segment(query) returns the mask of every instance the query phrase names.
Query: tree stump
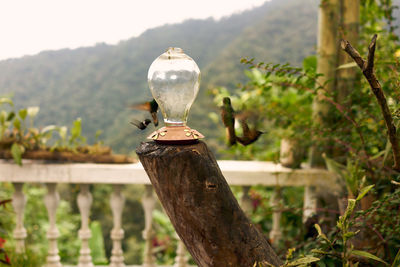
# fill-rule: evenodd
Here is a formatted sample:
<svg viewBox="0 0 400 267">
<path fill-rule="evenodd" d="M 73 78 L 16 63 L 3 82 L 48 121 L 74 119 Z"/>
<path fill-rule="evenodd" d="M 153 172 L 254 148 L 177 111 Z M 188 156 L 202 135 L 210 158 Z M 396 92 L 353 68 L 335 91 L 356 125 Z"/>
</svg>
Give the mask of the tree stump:
<svg viewBox="0 0 400 267">
<path fill-rule="evenodd" d="M 267 262 L 278 266 L 282 263 L 271 247 L 266 238 L 256 226 L 252 224 L 241 209 L 221 172 L 213 155 L 204 142 L 187 145 L 167 145 L 154 142 L 147 142 L 140 145 L 136 151 L 166 212 L 177 232 L 198 265 L 202 267 L 216 266 L 221 267 L 227 266 L 252 267 L 257 263 Z"/>
</svg>

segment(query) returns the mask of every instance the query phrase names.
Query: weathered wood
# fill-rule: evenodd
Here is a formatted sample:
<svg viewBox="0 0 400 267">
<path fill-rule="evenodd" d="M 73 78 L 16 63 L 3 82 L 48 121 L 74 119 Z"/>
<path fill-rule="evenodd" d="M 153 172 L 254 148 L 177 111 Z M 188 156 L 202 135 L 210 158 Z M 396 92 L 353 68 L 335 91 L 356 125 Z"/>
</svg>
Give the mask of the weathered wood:
<svg viewBox="0 0 400 267">
<path fill-rule="evenodd" d="M 180 237 L 199 266 L 215 266 L 222 267 L 226 266 L 251 267 L 257 262 L 262 262 L 266 261 L 275 265 L 280 265 L 280 260 L 270 246 L 266 238 L 256 226 L 251 223 L 240 208 L 220 170 L 214 157 L 207 147 L 205 143 L 201 142 L 190 145 L 165 145 L 152 142 L 140 144 L 136 151 L 166 212 Z"/>
</svg>

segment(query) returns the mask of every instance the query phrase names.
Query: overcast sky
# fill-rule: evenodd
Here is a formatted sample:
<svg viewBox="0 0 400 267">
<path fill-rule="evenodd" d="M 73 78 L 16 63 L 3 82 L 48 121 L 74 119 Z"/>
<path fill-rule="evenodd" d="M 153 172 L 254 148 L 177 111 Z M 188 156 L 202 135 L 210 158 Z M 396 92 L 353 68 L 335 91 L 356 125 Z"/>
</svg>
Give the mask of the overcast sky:
<svg viewBox="0 0 400 267">
<path fill-rule="evenodd" d="M 122 40 L 139 35 L 147 29 L 168 23 L 177 23 L 189 18 L 204 18 L 213 17 L 217 19 L 231 14 L 262 5 L 266 0 L 123 0 L 7 0 L 0 2 L 0 60 L 9 58 L 35 54 L 44 50 L 53 50 L 65 48 L 76 48 L 82 46 L 91 46 L 101 42 L 115 44 Z"/>
</svg>

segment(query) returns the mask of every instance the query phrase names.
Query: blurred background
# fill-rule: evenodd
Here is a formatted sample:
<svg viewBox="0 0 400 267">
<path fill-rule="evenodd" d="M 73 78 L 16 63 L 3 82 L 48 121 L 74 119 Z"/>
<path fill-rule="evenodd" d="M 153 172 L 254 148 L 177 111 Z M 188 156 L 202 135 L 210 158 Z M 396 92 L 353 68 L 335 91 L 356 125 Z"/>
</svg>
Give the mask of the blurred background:
<svg viewBox="0 0 400 267">
<path fill-rule="evenodd" d="M 58 136 L 65 139 L 67 130 L 73 136 L 68 139 L 75 149 L 77 145 L 99 143 L 111 147 L 114 152 L 135 156 L 134 150 L 155 128 L 153 124 L 142 131 L 128 123 L 133 119 L 141 121 L 150 116 L 147 112 L 134 110 L 128 106 L 152 100 L 147 81 L 147 74 L 150 64 L 169 47 L 179 47 L 197 62 L 202 74 L 200 92 L 190 111 L 188 125 L 206 135 L 205 141 L 219 159 L 279 161 L 283 139 L 295 140 L 301 154 L 297 167 L 307 162 L 307 150 L 312 144 L 311 135 L 341 141 L 343 146 L 328 155 L 343 165 L 353 179 L 355 196 L 364 183 L 365 176 L 378 186 L 376 199 L 383 199 L 384 194 L 395 191 L 390 183 L 394 173 L 389 171 L 392 161 L 385 142 L 387 138 L 379 108 L 375 102 L 366 82 L 361 80 L 359 73 L 354 75 L 357 89 L 351 92 L 352 104 L 348 114 L 360 124 L 353 128 L 338 110 L 334 111 L 329 127 L 313 129 L 312 106 L 314 94 L 316 85 L 318 10 L 323 0 L 238 0 L 166 1 L 80 0 L 60 1 L 49 0 L 19 1 L 0 2 L 0 99 L 12 99 L 15 110 L 28 109 L 14 114 L 15 118 L 32 114 L 30 124 L 39 130 L 52 125 L 69 127 L 58 128 Z M 364 56 L 373 33 L 378 33 L 377 68 L 385 93 L 392 96 L 388 101 L 392 110 L 400 110 L 400 97 L 398 79 L 400 48 L 398 40 L 399 30 L 399 0 L 361 0 L 358 40 L 358 47 Z M 280 191 L 282 203 L 282 230 L 286 239 L 274 244 L 276 250 L 283 259 L 289 248 L 297 248 L 297 256 L 314 248 L 316 237 L 313 221 L 307 226 L 302 221 L 304 187 L 287 187 L 283 189 L 255 186 L 247 189 L 251 200 L 250 214 L 252 222 L 259 226 L 266 234 L 271 231 L 273 211 L 271 200 L 276 192 Z M 60 205 L 57 211 L 57 226 L 60 231 L 59 245 L 61 261 L 68 264 L 77 264 L 80 242 L 76 234 L 80 226 L 80 216 L 76 201 L 79 185 L 59 184 Z M 49 226 L 43 199 L 47 191 L 41 184 L 30 184 L 23 187 L 28 199 L 24 224 L 28 232 L 27 244 L 31 262 L 44 262 L 48 248 L 46 233 Z M 90 188 L 94 199 L 90 217 L 93 240 L 91 246 L 95 263 L 106 264 L 111 254 L 112 242 L 109 235 L 113 223 L 108 201 L 113 189 L 108 185 L 91 184 Z M 144 247 L 142 232 L 144 225 L 144 215 L 140 201 L 144 191 L 143 186 L 124 186 L 123 191 L 127 202 L 124 208 L 123 223 L 125 234 L 123 245 L 126 264 L 138 264 L 142 262 Z M 234 109 L 248 111 L 247 119 L 250 126 L 265 132 L 254 144 L 247 146 L 227 146 L 225 130 L 219 115 L 222 98 L 230 95 Z M 155 248 L 154 254 L 159 264 L 172 264 L 176 255 L 177 241 L 173 238 L 174 230 L 159 204 L 153 214 L 157 234 L 152 241 Z M 394 226 L 399 203 L 389 207 L 385 205 L 400 195 L 398 190 L 378 210 L 389 213 L 375 221 L 383 226 L 381 232 L 382 240 L 370 239 L 378 244 L 385 260 L 393 259 L 400 246 L 400 230 Z M 12 250 L 15 218 L 7 213 L 0 213 L 1 238 L 8 240 L 6 248 Z M 0 183 L 0 200 L 10 198 L 15 189 L 10 183 Z M 329 220 L 324 221 L 325 225 L 334 227 L 339 212 L 336 207 Z M 5 131 L 14 126 L 21 133 L 21 123 L 5 125 L 5 118 L 0 125 Z M 321 266 L 338 266 L 338 260 L 329 258 Z M 329 210 L 332 200 L 325 199 L 322 206 Z M 329 237 L 335 238 L 338 232 L 328 227 Z M 240 199 L 244 193 L 238 188 L 231 188 Z M 304 74 L 294 77 L 287 74 L 293 71 Z M 364 152 L 371 155 L 371 162 L 365 161 Z M 385 217 L 394 219 L 389 225 L 385 225 Z M 365 142 L 359 140 L 360 131 L 364 134 Z M 344 188 L 341 197 L 351 195 Z M 55 140 L 50 145 L 64 146 Z M 385 177 L 380 182 L 376 183 L 377 177 Z M 337 99 L 334 91 L 329 97 Z M 339 29 L 338 35 L 347 35 Z"/>
</svg>

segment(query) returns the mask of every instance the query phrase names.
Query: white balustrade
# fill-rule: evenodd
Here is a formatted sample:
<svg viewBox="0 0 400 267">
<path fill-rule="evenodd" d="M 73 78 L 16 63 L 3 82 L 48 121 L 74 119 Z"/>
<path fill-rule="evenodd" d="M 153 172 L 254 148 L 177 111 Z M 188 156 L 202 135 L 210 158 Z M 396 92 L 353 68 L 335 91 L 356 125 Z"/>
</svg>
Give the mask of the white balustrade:
<svg viewBox="0 0 400 267">
<path fill-rule="evenodd" d="M 121 191 L 122 189 L 122 185 L 113 185 L 113 192 L 111 195 L 110 203 L 113 217 L 113 228 L 111 231 L 111 238 L 113 242 L 113 247 L 111 252 L 111 256 L 110 267 L 125 267 L 122 246 L 122 240 L 124 236 L 124 231 L 122 228 L 122 215 L 125 199 Z"/>
<path fill-rule="evenodd" d="M 81 227 L 78 233 L 80 240 L 81 238 L 81 243 L 80 254 L 78 262 L 78 267 L 92 267 L 93 265 L 91 255 L 91 251 L 89 245 L 89 240 L 91 236 L 91 231 L 89 227 L 89 222 L 90 208 L 92 204 L 92 196 L 89 190 L 89 184 L 81 184 L 80 187 L 80 191 L 78 195 L 77 201 L 79 210 L 81 215 Z"/>
<path fill-rule="evenodd" d="M 316 190 L 315 186 L 307 186 L 304 188 L 304 192 L 303 211 L 303 223 L 307 221 L 308 217 L 309 218 L 316 213 L 317 207 L 317 201 Z"/>
<path fill-rule="evenodd" d="M 240 201 L 240 205 L 242 209 L 246 214 L 249 218 L 253 210 L 252 200 L 249 195 L 250 186 L 242 186 L 242 196 Z"/>
<path fill-rule="evenodd" d="M 59 202 L 59 195 L 56 189 L 57 184 L 53 183 L 47 183 L 47 193 L 44 200 L 46 208 L 48 213 L 49 223 L 49 228 L 47 233 L 47 237 L 49 241 L 49 246 L 47 260 L 46 267 L 62 267 L 60 260 L 59 252 L 57 244 L 57 239 L 59 236 L 59 232 L 56 226 L 56 213 Z"/>
<path fill-rule="evenodd" d="M 183 241 L 179 238 L 179 237 L 175 232 L 175 238 L 177 239 L 178 243 L 176 253 L 175 262 L 174 267 L 188 267 L 188 258 L 186 255 L 187 251 Z"/>
<path fill-rule="evenodd" d="M 142 200 L 145 218 L 145 226 L 143 232 L 145 243 L 143 262 L 140 266 L 149 267 L 156 267 L 152 241 L 155 235 L 152 225 L 152 214 L 157 201 L 148 177 L 140 163 L 136 164 L 47 164 L 24 160 L 22 168 L 11 162 L 0 160 L 0 182 L 12 182 L 15 189 L 12 199 L 12 203 L 16 216 L 16 224 L 13 234 L 15 240 L 17 253 L 23 253 L 25 249 L 25 241 L 27 233 L 24 227 L 24 213 L 26 202 L 26 198 L 22 190 L 24 183 L 42 183 L 47 185 L 47 193 L 44 198 L 49 218 L 49 228 L 47 234 L 49 245 L 46 267 L 61 266 L 60 259 L 58 254 L 57 239 L 59 235 L 56 225 L 56 213 L 59 202 L 59 195 L 56 189 L 58 183 L 69 183 L 80 184 L 80 190 L 77 200 L 78 206 L 81 216 L 81 227 L 78 234 L 82 242 L 78 263 L 78 267 L 93 267 L 88 240 L 91 236 L 89 225 L 90 210 L 92 203 L 92 196 L 89 190 L 89 185 L 99 183 L 112 185 L 113 189 L 110 199 L 110 203 L 113 219 L 113 227 L 110 234 L 113 244 L 109 267 L 125 267 L 122 247 L 122 242 L 124 235 L 122 224 L 123 209 L 125 201 L 122 191 L 123 185 L 134 184 L 140 184 L 145 185 L 145 190 Z M 262 185 L 268 187 L 274 187 L 275 191 L 271 199 L 271 204 L 273 208 L 273 219 L 270 237 L 275 243 L 282 238 L 281 221 L 282 200 L 281 189 L 288 186 L 300 186 L 305 188 L 303 220 L 305 220 L 316 211 L 316 188 L 328 188 L 331 192 L 339 189 L 334 175 L 324 170 L 318 169 L 306 169 L 292 170 L 270 162 L 236 161 L 218 161 L 222 173 L 230 185 L 242 186 L 243 194 L 240 200 L 241 205 L 246 214 L 250 216 L 252 209 L 252 201 L 249 195 L 251 185 Z M 174 267 L 188 267 L 188 256 L 183 242 L 179 238 Z"/>
<path fill-rule="evenodd" d="M 145 241 L 143 264 L 144 267 L 155 267 L 155 258 L 153 254 L 153 247 L 152 240 L 154 236 L 154 231 L 152 227 L 152 220 L 153 222 L 152 214 L 155 206 L 156 200 L 153 193 L 153 189 L 151 185 L 145 185 L 145 190 L 144 195 L 142 199 L 142 205 L 144 210 L 145 220 L 145 227 L 143 233 L 143 237 Z"/>
<path fill-rule="evenodd" d="M 16 226 L 13 232 L 13 236 L 16 242 L 16 253 L 23 253 L 25 250 L 25 240 L 27 236 L 27 233 L 23 223 L 24 219 L 24 213 L 26 202 L 26 198 L 22 190 L 23 188 L 24 183 L 17 182 L 13 184 L 15 190 L 12 199 L 12 205 L 16 214 Z"/>
<path fill-rule="evenodd" d="M 272 243 L 277 243 L 281 240 L 282 236 L 281 223 L 280 224 L 282 213 L 282 192 L 280 187 L 276 186 L 274 189 L 274 192 L 271 199 L 271 206 L 273 210 L 272 217 L 272 228 L 269 236 Z"/>
</svg>

